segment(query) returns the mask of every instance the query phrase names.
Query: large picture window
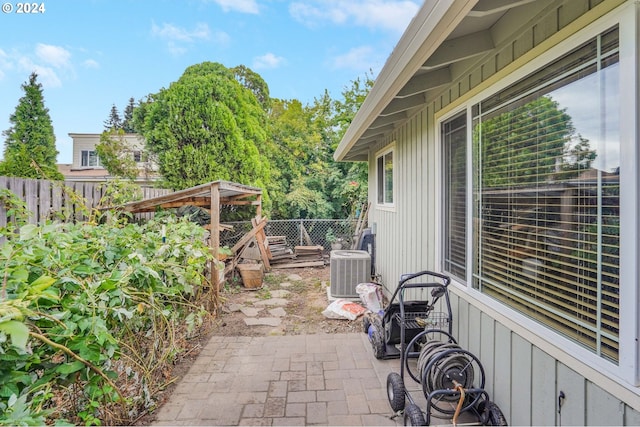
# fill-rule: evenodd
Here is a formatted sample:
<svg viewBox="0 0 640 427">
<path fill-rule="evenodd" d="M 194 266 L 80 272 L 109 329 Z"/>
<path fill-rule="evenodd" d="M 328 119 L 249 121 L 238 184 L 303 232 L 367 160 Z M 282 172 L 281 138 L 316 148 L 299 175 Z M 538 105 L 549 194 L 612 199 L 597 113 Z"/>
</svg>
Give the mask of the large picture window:
<svg viewBox="0 0 640 427">
<path fill-rule="evenodd" d="M 392 148 L 386 150 L 377 157 L 377 172 L 376 170 L 377 178 L 377 204 L 383 206 L 393 206 L 394 200 L 394 185 L 393 181 L 394 171 L 394 150 Z"/>
<path fill-rule="evenodd" d="M 614 28 L 585 43 L 539 71 L 472 106 L 473 199 L 473 287 L 555 330 L 609 360 L 618 361 L 619 301 L 620 168 L 618 29 Z M 455 209 L 457 175 L 452 174 L 447 186 L 448 202 Z M 452 240 L 456 234 L 451 220 L 448 229 Z"/>
</svg>

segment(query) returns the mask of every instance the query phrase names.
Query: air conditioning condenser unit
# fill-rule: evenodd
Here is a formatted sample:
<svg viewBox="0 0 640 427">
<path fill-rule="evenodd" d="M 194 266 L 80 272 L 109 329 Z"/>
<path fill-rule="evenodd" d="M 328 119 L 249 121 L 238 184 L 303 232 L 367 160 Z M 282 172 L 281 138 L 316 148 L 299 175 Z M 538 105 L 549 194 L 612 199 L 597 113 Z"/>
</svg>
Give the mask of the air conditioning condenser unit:
<svg viewBox="0 0 640 427">
<path fill-rule="evenodd" d="M 356 287 L 359 283 L 365 283 L 370 281 L 371 277 L 371 257 L 367 251 L 359 250 L 333 250 L 330 254 L 330 293 L 331 297 L 340 298 L 359 298 Z"/>
</svg>

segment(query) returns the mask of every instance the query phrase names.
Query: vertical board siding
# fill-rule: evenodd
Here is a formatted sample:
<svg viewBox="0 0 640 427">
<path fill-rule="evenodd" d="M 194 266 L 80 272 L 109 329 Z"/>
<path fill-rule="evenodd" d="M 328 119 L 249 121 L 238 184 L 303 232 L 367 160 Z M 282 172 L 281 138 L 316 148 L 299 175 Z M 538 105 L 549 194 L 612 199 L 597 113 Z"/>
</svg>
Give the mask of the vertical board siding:
<svg viewBox="0 0 640 427">
<path fill-rule="evenodd" d="M 607 426 L 618 426 L 623 425 L 624 419 L 625 405 L 616 400 L 615 398 L 596 385 L 588 382 L 586 393 L 587 398 L 586 403 L 586 424 L 590 425 Z M 602 410 L 603 407 L 610 408 L 605 411 Z"/>
<path fill-rule="evenodd" d="M 557 425 L 556 420 L 556 361 L 546 353 L 535 347 L 532 349 L 531 380 L 531 385 L 532 389 L 531 394 L 532 414 L 531 425 Z"/>
<path fill-rule="evenodd" d="M 494 364 L 495 370 L 493 378 L 494 390 L 492 399 L 498 403 L 508 421 L 511 419 L 511 409 L 509 405 L 511 394 L 511 385 L 512 379 L 511 374 L 512 352 L 512 343 L 511 336 L 512 332 L 500 323 L 496 323 L 495 328 L 495 359 Z"/>
<path fill-rule="evenodd" d="M 471 306 L 469 311 L 468 332 L 468 341 L 465 349 L 469 351 L 475 355 L 479 355 L 481 351 L 481 345 L 482 339 L 480 325 L 481 327 L 481 311 L 475 307 Z"/>
<path fill-rule="evenodd" d="M 31 214 L 28 223 L 37 224 L 49 219 L 56 219 L 64 221 L 86 221 L 88 218 L 85 212 L 97 208 L 104 193 L 104 186 L 100 183 L 88 183 L 64 181 L 59 182 L 11 177 L 0 177 L 0 187 L 10 190 L 25 203 L 26 207 Z M 143 200 L 172 192 L 166 189 L 142 188 Z M 0 227 L 5 226 L 8 222 L 6 207 L 0 203 Z M 152 214 L 136 214 L 135 218 L 142 219 L 152 218 Z M 82 199 L 69 194 L 70 190 Z M 79 201 L 83 205 L 77 205 Z"/>
<path fill-rule="evenodd" d="M 512 352 L 511 375 L 512 382 L 511 387 L 511 425 L 532 425 L 531 419 L 532 401 L 531 385 L 532 379 L 531 373 L 532 361 L 532 345 L 527 341 L 517 334 L 512 334 L 512 344 L 513 348 Z"/>
<path fill-rule="evenodd" d="M 493 399 L 494 389 L 493 377 L 495 376 L 495 368 L 494 364 L 496 348 L 495 347 L 495 323 L 494 319 L 482 312 L 480 324 L 482 341 L 479 354 L 476 354 L 479 358 L 485 370 L 486 382 L 485 389 L 488 393 L 491 399 Z"/>
<path fill-rule="evenodd" d="M 634 409 L 630 407 L 625 405 L 624 424 L 624 425 L 631 426 L 640 426 L 640 412 L 635 410 Z"/>
<path fill-rule="evenodd" d="M 558 416 L 560 425 L 586 425 L 586 388 L 585 379 L 562 363 L 557 363 L 557 388 L 556 397 L 562 391 L 565 395 L 564 403 Z M 607 413 L 610 409 L 611 408 L 607 408 Z"/>
<path fill-rule="evenodd" d="M 455 335 L 457 342 L 462 348 L 466 349 L 468 348 L 469 334 L 469 314 L 470 306 L 468 302 L 461 298 L 458 303 L 458 310 L 459 308 L 458 317 L 454 320 L 454 324 L 457 324 L 457 335 Z"/>
</svg>

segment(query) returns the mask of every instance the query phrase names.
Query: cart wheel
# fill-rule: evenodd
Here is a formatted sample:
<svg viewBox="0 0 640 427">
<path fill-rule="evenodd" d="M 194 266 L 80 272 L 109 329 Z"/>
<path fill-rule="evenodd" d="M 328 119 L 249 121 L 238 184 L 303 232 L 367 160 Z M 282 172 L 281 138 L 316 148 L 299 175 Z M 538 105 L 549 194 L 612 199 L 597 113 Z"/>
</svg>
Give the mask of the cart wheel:
<svg viewBox="0 0 640 427">
<path fill-rule="evenodd" d="M 403 410 L 405 407 L 405 388 L 404 384 L 403 379 L 398 373 L 392 371 L 387 377 L 387 394 L 390 405 L 393 411 L 396 412 Z"/>
<path fill-rule="evenodd" d="M 478 411 L 480 414 L 480 421 L 483 425 L 492 426 L 509 426 L 504 415 L 498 406 L 494 403 L 488 400 L 484 400 L 478 404 Z"/>
<path fill-rule="evenodd" d="M 419 407 L 415 404 L 410 404 L 405 408 L 404 412 L 404 416 L 403 418 L 405 426 L 425 426 L 426 422 L 423 414 Z"/>
<path fill-rule="evenodd" d="M 371 342 L 374 355 L 376 359 L 383 359 L 385 355 L 386 350 L 386 346 L 384 340 L 384 332 L 381 320 L 379 316 L 376 316 L 371 319 L 371 326 L 369 329 L 369 337 Z"/>
<path fill-rule="evenodd" d="M 363 330 L 365 334 L 368 334 L 369 330 L 369 326 L 371 325 L 370 319 L 368 315 L 365 315 L 363 318 Z"/>
</svg>

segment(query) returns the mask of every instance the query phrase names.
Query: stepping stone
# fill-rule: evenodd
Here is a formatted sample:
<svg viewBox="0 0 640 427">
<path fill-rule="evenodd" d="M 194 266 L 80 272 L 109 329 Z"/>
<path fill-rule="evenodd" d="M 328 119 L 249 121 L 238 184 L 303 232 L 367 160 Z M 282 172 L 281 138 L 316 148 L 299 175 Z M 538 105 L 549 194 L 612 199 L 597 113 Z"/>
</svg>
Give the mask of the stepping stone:
<svg viewBox="0 0 640 427">
<path fill-rule="evenodd" d="M 260 311 L 264 309 L 263 307 L 259 308 L 251 307 L 246 307 L 242 306 L 240 311 L 246 316 L 251 317 L 256 317 Z"/>
<path fill-rule="evenodd" d="M 287 305 L 289 301 L 287 299 L 279 298 L 273 298 L 269 299 L 260 301 L 254 303 L 255 306 L 283 306 Z"/>
<path fill-rule="evenodd" d="M 244 321 L 247 326 L 270 326 L 277 327 L 282 323 L 282 319 L 278 318 L 271 318 L 268 317 L 264 318 L 245 318 Z"/>
<path fill-rule="evenodd" d="M 287 288 L 293 286 L 290 282 L 283 282 L 279 284 L 281 285 L 280 286 L 284 288 Z"/>
<path fill-rule="evenodd" d="M 300 275 L 296 274 L 291 274 L 287 276 L 287 280 L 294 281 L 302 281 L 303 279 Z"/>
<path fill-rule="evenodd" d="M 283 298 L 290 294 L 291 292 L 287 290 L 275 290 L 270 292 L 272 298 Z"/>
<path fill-rule="evenodd" d="M 278 318 L 286 316 L 286 312 L 282 307 L 279 307 L 271 309 L 268 310 L 271 315 Z"/>
<path fill-rule="evenodd" d="M 242 311 L 240 310 L 244 307 L 242 305 L 238 304 L 231 304 L 226 308 L 230 311 L 228 312 L 233 312 Z"/>
</svg>

